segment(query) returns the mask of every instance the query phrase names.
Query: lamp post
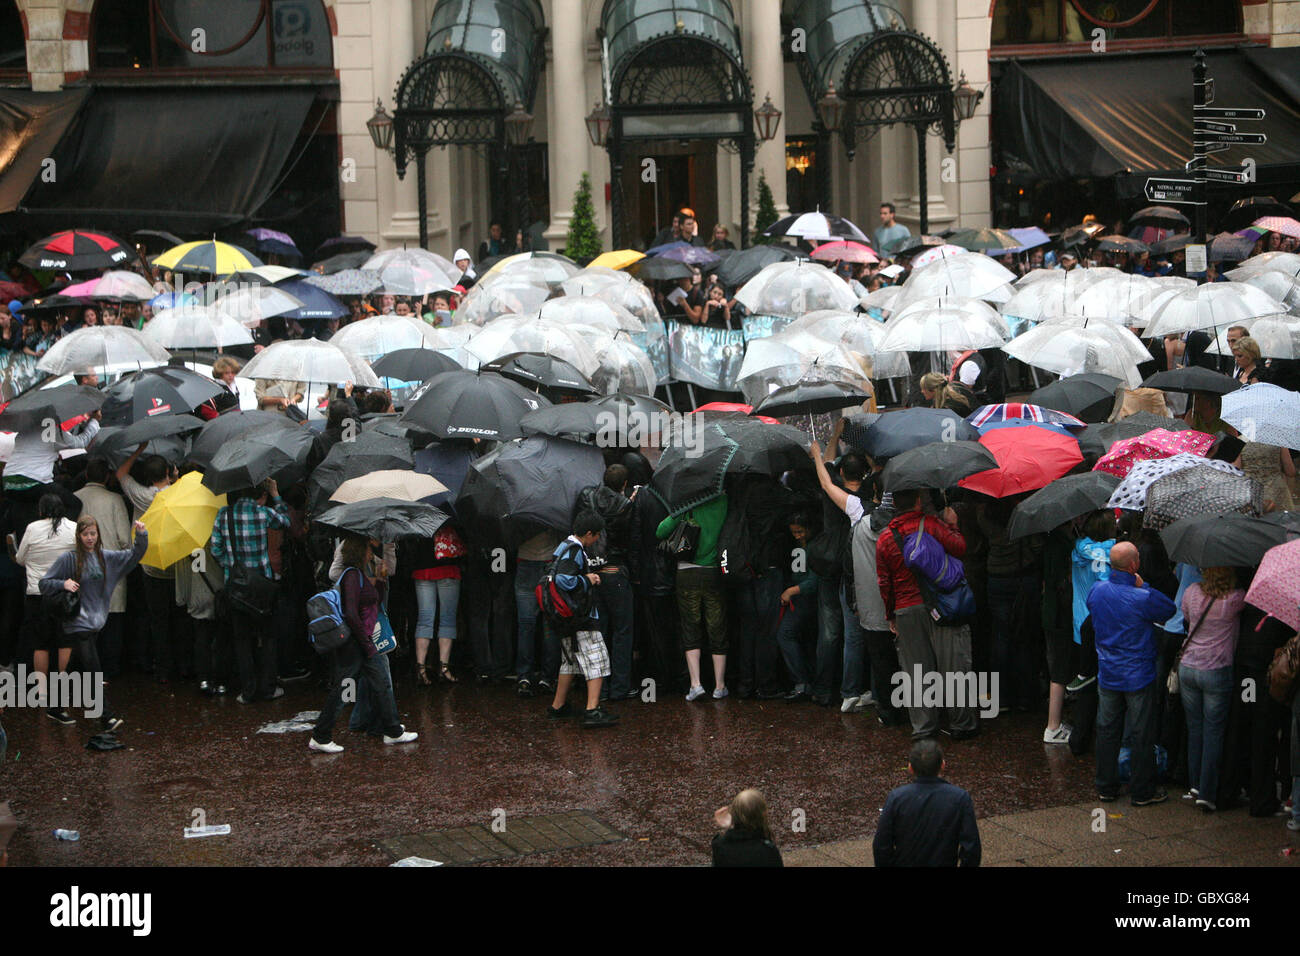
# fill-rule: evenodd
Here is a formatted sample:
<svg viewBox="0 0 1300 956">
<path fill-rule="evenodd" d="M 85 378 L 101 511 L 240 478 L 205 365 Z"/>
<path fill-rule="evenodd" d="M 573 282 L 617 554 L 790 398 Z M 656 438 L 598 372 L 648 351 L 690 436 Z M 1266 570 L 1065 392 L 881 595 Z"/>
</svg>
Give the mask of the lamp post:
<svg viewBox="0 0 1300 956">
<path fill-rule="evenodd" d="M 829 133 L 837 132 L 841 127 L 845 110 L 845 102 L 836 93 L 833 82 L 828 87 L 827 92 L 818 100 L 817 105 L 822 124 Z"/>
<path fill-rule="evenodd" d="M 754 110 L 755 127 L 761 142 L 767 142 L 773 140 L 777 134 L 783 112 L 774 106 L 768 93 L 762 106 Z"/>
<path fill-rule="evenodd" d="M 377 111 L 366 124 L 370 136 L 376 148 L 384 151 L 391 152 L 394 133 L 394 125 L 392 117 L 386 112 L 381 100 L 377 100 Z"/>
<path fill-rule="evenodd" d="M 516 101 L 513 109 L 503 120 L 507 149 L 515 149 L 519 164 L 519 179 L 511 183 L 511 188 L 517 190 L 517 202 L 518 230 L 525 233 L 529 229 L 530 210 L 529 180 L 526 147 L 532 137 L 534 116 L 525 110 L 521 102 Z"/>
<path fill-rule="evenodd" d="M 377 108 L 366 126 L 373 143 L 377 149 L 387 152 L 394 157 L 398 179 L 404 178 L 409 146 L 404 135 L 399 141 L 400 146 L 395 146 L 394 141 L 397 124 L 403 122 L 400 107 L 396 109 L 397 116 L 390 116 L 386 111 L 381 100 L 377 100 Z M 427 248 L 428 242 L 425 153 L 412 151 L 417 170 L 418 225 L 420 248 Z"/>
<path fill-rule="evenodd" d="M 985 94 L 985 90 L 976 90 L 967 81 L 963 71 L 960 75 L 959 81 L 953 92 L 955 111 L 958 122 L 973 118 L 979 105 Z"/>
<path fill-rule="evenodd" d="M 592 145 L 602 149 L 606 144 L 612 121 L 611 113 L 608 106 L 598 102 L 591 113 L 586 116 L 585 121 L 589 137 Z"/>
</svg>

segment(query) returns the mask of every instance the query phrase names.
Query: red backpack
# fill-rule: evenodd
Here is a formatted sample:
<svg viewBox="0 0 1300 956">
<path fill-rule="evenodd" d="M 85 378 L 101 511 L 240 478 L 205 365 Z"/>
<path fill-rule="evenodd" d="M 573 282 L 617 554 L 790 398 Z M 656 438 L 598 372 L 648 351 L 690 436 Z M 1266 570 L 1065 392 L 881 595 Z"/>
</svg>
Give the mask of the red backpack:
<svg viewBox="0 0 1300 956">
<path fill-rule="evenodd" d="M 582 576 L 583 572 L 573 550 L 581 546 L 566 541 L 566 546 L 550 559 L 535 590 L 535 596 L 540 610 L 556 630 L 562 633 L 574 633 L 588 622 L 592 600 L 591 587 L 584 587 L 577 591 L 567 591 L 559 587 L 555 579 L 558 574 Z"/>
</svg>

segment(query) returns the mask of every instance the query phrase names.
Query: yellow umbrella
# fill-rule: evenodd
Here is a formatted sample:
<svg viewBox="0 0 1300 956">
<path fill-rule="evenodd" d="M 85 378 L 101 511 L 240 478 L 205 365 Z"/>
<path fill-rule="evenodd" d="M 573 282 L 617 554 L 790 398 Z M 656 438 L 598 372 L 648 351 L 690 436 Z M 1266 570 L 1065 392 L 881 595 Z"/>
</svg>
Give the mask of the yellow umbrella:
<svg viewBox="0 0 1300 956">
<path fill-rule="evenodd" d="M 604 253 L 592 260 L 587 266 L 602 266 L 617 270 L 624 269 L 645 257 L 644 253 L 629 249 L 624 249 Z"/>
<path fill-rule="evenodd" d="M 212 534 L 214 520 L 219 509 L 227 504 L 226 495 L 214 495 L 202 482 L 202 473 L 192 472 L 183 476 L 178 482 L 159 492 L 141 519 L 149 533 L 149 545 L 141 563 L 160 569 L 166 568 L 206 545 Z"/>
<path fill-rule="evenodd" d="M 169 249 L 152 260 L 155 266 L 180 273 L 198 273 L 227 276 L 240 271 L 248 271 L 263 266 L 262 262 L 249 251 L 233 244 L 210 240 L 185 243 Z"/>
<path fill-rule="evenodd" d="M 499 260 L 490 267 L 480 278 L 484 278 L 502 272 L 507 265 L 512 262 L 525 259 L 529 257 L 529 253 L 517 253 L 505 257 Z"/>
</svg>

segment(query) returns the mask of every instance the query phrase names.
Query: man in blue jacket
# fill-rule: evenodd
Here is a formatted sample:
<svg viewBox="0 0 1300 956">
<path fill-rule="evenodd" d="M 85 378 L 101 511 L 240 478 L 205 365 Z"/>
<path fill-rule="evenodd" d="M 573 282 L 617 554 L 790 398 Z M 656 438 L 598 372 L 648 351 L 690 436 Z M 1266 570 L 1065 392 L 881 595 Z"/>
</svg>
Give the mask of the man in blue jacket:
<svg viewBox="0 0 1300 956">
<path fill-rule="evenodd" d="M 922 738 L 913 745 L 909 763 L 915 781 L 891 791 L 887 799 L 873 843 L 874 863 L 876 867 L 906 866 L 911 867 L 975 867 L 980 865 L 982 849 L 971 798 L 967 791 L 943 780 L 939 775 L 945 767 L 942 751 L 933 738 Z"/>
<path fill-rule="evenodd" d="M 1101 801 L 1113 802 L 1119 795 L 1118 758 L 1127 713 L 1132 730 L 1132 771 L 1130 794 L 1133 807 L 1163 802 L 1169 797 L 1165 789 L 1157 787 L 1154 744 L 1158 681 L 1155 626 L 1169 619 L 1175 611 L 1173 600 L 1145 584 L 1139 574 L 1139 549 L 1130 542 L 1119 542 L 1110 549 L 1110 579 L 1094 584 L 1086 601 L 1096 635 L 1099 693 L 1096 752 L 1097 760 L 1096 785 Z"/>
</svg>

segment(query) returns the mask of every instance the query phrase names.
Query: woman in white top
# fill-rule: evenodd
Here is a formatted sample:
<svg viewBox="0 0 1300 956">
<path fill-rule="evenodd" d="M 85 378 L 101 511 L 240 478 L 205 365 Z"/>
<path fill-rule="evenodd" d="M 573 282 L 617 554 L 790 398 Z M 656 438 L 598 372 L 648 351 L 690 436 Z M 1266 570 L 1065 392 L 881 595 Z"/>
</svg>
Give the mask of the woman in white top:
<svg viewBox="0 0 1300 956">
<path fill-rule="evenodd" d="M 34 664 L 38 677 L 38 691 L 41 699 L 46 699 L 51 651 L 57 651 L 57 672 L 62 672 L 69 663 L 73 640 L 44 613 L 39 582 L 62 554 L 74 550 L 76 544 L 75 523 L 66 518 L 65 504 L 57 494 L 46 494 L 39 500 L 39 518 L 26 526 L 14 556 L 15 562 L 26 569 L 26 593 L 24 605 L 24 639 L 20 647 L 34 646 Z M 47 711 L 52 714 L 58 712 L 57 707 Z"/>
</svg>

